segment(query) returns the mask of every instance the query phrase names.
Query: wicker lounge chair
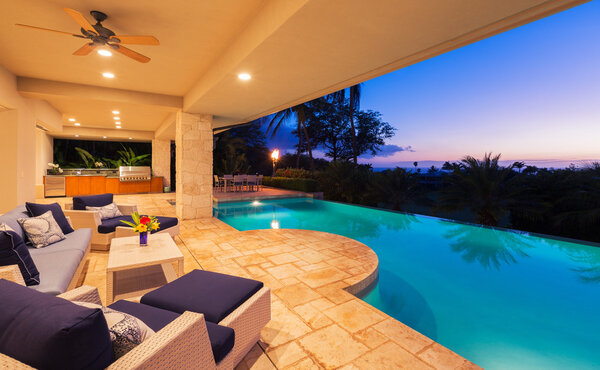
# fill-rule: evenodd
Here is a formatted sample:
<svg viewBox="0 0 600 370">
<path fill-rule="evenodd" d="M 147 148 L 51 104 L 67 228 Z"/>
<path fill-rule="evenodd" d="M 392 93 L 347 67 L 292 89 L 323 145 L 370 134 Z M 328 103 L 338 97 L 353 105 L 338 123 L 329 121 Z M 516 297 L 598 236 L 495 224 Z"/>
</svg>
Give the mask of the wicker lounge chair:
<svg viewBox="0 0 600 370">
<path fill-rule="evenodd" d="M 113 194 L 102 194 L 93 196 L 74 197 L 74 204 L 65 204 L 65 209 L 64 214 L 69 217 L 75 229 L 86 228 L 92 229 L 91 246 L 91 250 L 109 250 L 111 241 L 114 237 L 123 237 L 136 235 L 131 228 L 120 222 L 121 219 L 128 220 L 133 212 L 137 211 L 137 205 L 126 205 L 118 204 L 119 211 L 125 216 L 106 220 L 101 219 L 99 212 L 93 211 L 85 210 L 85 202 L 91 202 L 92 205 L 106 205 L 113 202 Z M 174 237 L 179 234 L 179 223 L 176 217 L 159 217 L 157 218 L 161 224 L 161 228 L 157 233 L 167 233 Z M 76 202 L 83 203 L 78 206 L 74 206 Z"/>
<path fill-rule="evenodd" d="M 256 343 L 259 339 L 261 330 L 271 319 L 271 306 L 270 289 L 264 286 L 262 282 L 219 273 L 201 270 L 195 270 L 141 297 L 140 303 L 179 313 L 190 311 L 204 314 L 206 321 L 235 329 L 235 345 L 232 351 L 234 367 L 238 364 Z"/>
<path fill-rule="evenodd" d="M 216 365 L 204 315 L 186 311 L 119 359 L 109 364 L 108 369 L 143 369 L 147 368 L 158 369 L 190 368 L 207 369 L 233 369 L 233 351 L 231 351 Z M 78 301 L 101 304 L 97 289 L 89 286 L 84 286 L 62 294 L 58 297 L 71 301 Z M 32 367 L 0 352 L 0 368 L 21 369 L 32 369 Z M 67 348 L 71 352 L 73 348 Z"/>
</svg>

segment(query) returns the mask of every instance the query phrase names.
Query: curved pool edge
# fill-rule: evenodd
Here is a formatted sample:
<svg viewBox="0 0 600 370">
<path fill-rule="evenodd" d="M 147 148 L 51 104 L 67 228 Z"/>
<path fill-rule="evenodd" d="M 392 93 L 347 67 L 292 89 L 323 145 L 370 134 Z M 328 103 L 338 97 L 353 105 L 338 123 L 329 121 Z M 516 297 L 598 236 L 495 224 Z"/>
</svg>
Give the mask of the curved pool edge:
<svg viewBox="0 0 600 370">
<path fill-rule="evenodd" d="M 216 245 L 227 244 L 227 250 L 215 252 L 212 257 L 226 264 L 221 267 L 213 266 L 208 269 L 229 273 L 236 273 L 231 261 L 244 268 L 244 276 L 261 281 L 272 290 L 273 318 L 261 335 L 261 341 L 267 345 L 266 353 L 270 354 L 296 344 L 314 361 L 327 369 L 351 364 L 360 368 L 382 361 L 393 363 L 397 366 L 447 368 L 481 368 L 468 360 L 358 298 L 354 293 L 362 293 L 377 279 L 379 264 L 378 256 L 370 247 L 356 240 L 336 234 L 318 231 L 294 229 L 267 229 L 239 231 L 224 223 L 229 230 L 236 230 L 221 238 L 217 236 L 211 238 Z M 239 253 L 233 254 L 230 247 L 237 249 Z"/>
</svg>

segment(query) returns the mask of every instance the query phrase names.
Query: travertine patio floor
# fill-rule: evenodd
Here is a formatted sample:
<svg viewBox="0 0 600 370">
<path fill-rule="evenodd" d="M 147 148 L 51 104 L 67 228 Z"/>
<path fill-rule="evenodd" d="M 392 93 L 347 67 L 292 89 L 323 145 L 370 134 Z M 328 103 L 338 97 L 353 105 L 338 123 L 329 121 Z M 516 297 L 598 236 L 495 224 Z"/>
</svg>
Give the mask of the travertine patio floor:
<svg viewBox="0 0 600 370">
<path fill-rule="evenodd" d="M 378 262 L 377 257 L 371 249 L 361 243 L 338 235 L 304 230 L 261 230 L 241 232 L 214 218 L 185 221 L 181 222 L 181 234 L 175 239 L 184 256 L 184 270 L 203 269 L 243 276 L 263 281 L 272 291 L 272 320 L 261 333 L 261 339 L 239 365 L 237 369 L 334 369 L 394 369 L 398 368 L 421 369 L 466 369 L 479 367 L 362 301 L 345 290 L 358 291 L 375 278 Z M 150 195 L 116 195 L 115 202 L 125 204 L 137 204 L 140 212 L 154 215 L 175 216 L 175 208 L 167 201 L 173 198 L 173 194 L 154 194 Z M 105 297 L 107 252 L 92 252 L 80 283 L 98 287 L 101 297 Z M 40 200 L 46 202 L 70 203 L 70 198 Z"/>
</svg>

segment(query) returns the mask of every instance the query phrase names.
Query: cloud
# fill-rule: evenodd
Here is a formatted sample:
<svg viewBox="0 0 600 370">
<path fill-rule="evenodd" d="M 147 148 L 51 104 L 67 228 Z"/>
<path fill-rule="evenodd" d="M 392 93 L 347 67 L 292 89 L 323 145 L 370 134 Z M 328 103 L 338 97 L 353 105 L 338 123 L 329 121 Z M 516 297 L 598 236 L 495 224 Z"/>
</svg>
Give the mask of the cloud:
<svg viewBox="0 0 600 370">
<path fill-rule="evenodd" d="M 362 158 L 385 157 L 389 157 L 395 154 L 396 153 L 405 151 L 408 152 L 415 152 L 415 150 L 410 146 L 403 147 L 396 145 L 391 144 L 389 145 L 383 145 L 380 150 L 375 157 L 369 154 L 365 154 L 361 156 Z"/>
</svg>

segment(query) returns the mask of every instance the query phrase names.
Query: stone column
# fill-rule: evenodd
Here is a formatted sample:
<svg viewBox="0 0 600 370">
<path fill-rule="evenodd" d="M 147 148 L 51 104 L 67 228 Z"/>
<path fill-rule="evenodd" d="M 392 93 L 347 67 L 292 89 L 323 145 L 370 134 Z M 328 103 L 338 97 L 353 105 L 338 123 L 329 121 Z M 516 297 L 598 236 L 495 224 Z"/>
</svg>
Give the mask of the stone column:
<svg viewBox="0 0 600 370">
<path fill-rule="evenodd" d="M 152 171 L 154 176 L 161 176 L 164 178 L 163 182 L 163 186 L 170 186 L 171 172 L 171 140 L 166 140 L 156 139 L 152 141 Z"/>
<path fill-rule="evenodd" d="M 176 209 L 177 215 L 181 220 L 212 217 L 213 157 L 213 144 L 212 115 L 204 114 L 190 114 L 179 111 L 176 116 Z"/>
</svg>

